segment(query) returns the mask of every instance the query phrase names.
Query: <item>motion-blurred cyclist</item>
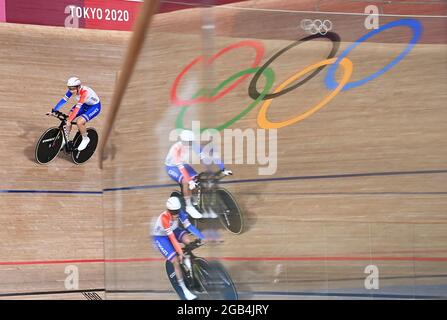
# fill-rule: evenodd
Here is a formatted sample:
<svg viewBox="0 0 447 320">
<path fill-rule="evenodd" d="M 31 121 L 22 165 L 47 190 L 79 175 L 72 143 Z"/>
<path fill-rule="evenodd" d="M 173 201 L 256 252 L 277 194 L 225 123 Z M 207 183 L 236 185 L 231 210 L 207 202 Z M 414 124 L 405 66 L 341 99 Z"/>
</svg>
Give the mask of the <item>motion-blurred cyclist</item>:
<svg viewBox="0 0 447 320">
<path fill-rule="evenodd" d="M 77 103 L 70 111 L 69 117 L 67 120 L 67 126 L 66 131 L 68 136 L 71 131 L 71 121 L 77 117 L 76 123 L 82 136 L 82 140 L 78 148 L 79 152 L 85 149 L 90 141 L 86 127 L 86 123 L 96 117 L 101 112 L 101 104 L 98 96 L 92 88 L 82 85 L 81 80 L 76 77 L 70 77 L 67 82 L 68 90 L 65 95 L 52 110 L 52 112 L 58 111 L 69 99 L 74 93 Z"/>
<path fill-rule="evenodd" d="M 166 259 L 172 262 L 177 280 L 187 300 L 192 300 L 198 298 L 192 293 L 191 293 L 185 285 L 182 272 L 180 267 L 180 263 L 184 263 L 189 270 L 191 267 L 190 259 L 184 255 L 179 243 L 180 242 L 186 245 L 190 243 L 198 238 L 204 241 L 204 237 L 198 229 L 189 222 L 188 216 L 181 208 L 181 203 L 178 197 L 171 197 L 167 200 L 166 207 L 167 209 L 158 217 L 152 234 L 154 243 Z M 184 228 L 179 226 L 180 222 Z"/>
<path fill-rule="evenodd" d="M 186 211 L 192 217 L 197 219 L 204 217 L 194 206 L 191 199 L 192 192 L 197 186 L 194 179 L 197 175 L 197 173 L 188 163 L 192 157 L 192 151 L 199 155 L 201 161 L 206 160 L 204 159 L 210 160 L 209 156 L 202 152 L 203 151 L 197 143 L 193 145 L 194 141 L 196 141 L 194 132 L 190 130 L 183 130 L 180 135 L 180 140 L 171 146 L 165 161 L 165 168 L 169 176 L 176 182 L 181 184 L 184 197 L 186 204 Z M 220 159 L 212 159 L 213 163 L 217 164 L 223 175 L 232 175 L 232 171 L 225 169 L 224 165 Z M 209 217 L 214 218 L 218 216 L 211 212 Z"/>
</svg>

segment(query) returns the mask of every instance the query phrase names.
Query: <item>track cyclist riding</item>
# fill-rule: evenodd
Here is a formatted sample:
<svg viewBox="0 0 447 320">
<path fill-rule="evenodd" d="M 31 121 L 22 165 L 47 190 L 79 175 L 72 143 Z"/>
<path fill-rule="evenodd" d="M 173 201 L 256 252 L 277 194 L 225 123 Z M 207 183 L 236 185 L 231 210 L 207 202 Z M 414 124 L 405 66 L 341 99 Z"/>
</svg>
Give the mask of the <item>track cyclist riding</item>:
<svg viewBox="0 0 447 320">
<path fill-rule="evenodd" d="M 101 103 L 99 98 L 95 91 L 89 87 L 82 85 L 81 80 L 76 77 L 70 77 L 67 82 L 68 90 L 65 95 L 52 110 L 53 113 L 61 108 L 70 98 L 74 93 L 77 103 L 70 111 L 69 117 L 67 121 L 67 128 L 65 128 L 68 137 L 71 131 L 71 121 L 77 117 L 76 123 L 82 136 L 82 141 L 77 149 L 80 151 L 84 150 L 88 145 L 90 141 L 85 124 L 97 116 L 98 116 L 101 110 Z"/>
<path fill-rule="evenodd" d="M 172 262 L 178 283 L 182 289 L 187 300 L 193 300 L 197 298 L 194 294 L 189 291 L 184 282 L 180 264 L 181 262 L 189 269 L 191 269 L 191 264 L 189 257 L 185 257 L 179 243 L 180 242 L 186 245 L 196 240 L 197 239 L 204 240 L 203 234 L 188 221 L 188 216 L 181 208 L 181 203 L 178 197 L 170 197 L 166 203 L 167 210 L 162 213 L 158 218 L 152 233 L 154 243 L 166 259 Z M 180 227 L 180 222 L 184 228 Z"/>
<path fill-rule="evenodd" d="M 186 205 L 186 212 L 192 217 L 196 219 L 204 217 L 194 206 L 192 200 L 192 192 L 197 186 L 194 178 L 198 175 L 188 162 L 192 159 L 192 152 L 195 152 L 199 157 L 202 163 L 209 167 L 208 164 L 215 163 L 221 171 L 223 175 L 231 175 L 233 174 L 231 170 L 226 170 L 223 163 L 220 159 L 213 158 L 206 154 L 197 142 L 194 132 L 190 130 L 183 130 L 180 135 L 180 140 L 171 146 L 165 161 L 165 168 L 171 179 L 180 184 Z M 208 216 L 211 218 L 215 218 L 218 216 L 214 214 L 213 216 Z"/>
</svg>

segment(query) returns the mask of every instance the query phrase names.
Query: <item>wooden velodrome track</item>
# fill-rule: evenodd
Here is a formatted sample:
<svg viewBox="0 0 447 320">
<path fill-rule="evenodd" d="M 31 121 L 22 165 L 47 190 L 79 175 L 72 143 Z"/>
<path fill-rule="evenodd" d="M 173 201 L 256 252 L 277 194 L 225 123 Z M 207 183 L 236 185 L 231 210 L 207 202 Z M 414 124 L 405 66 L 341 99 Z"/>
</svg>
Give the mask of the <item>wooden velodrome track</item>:
<svg viewBox="0 0 447 320">
<path fill-rule="evenodd" d="M 382 76 L 359 87 L 339 93 L 328 105 L 303 121 L 278 130 L 278 159 L 276 174 L 269 176 L 258 176 L 258 165 L 227 164 L 234 174 L 225 186 L 236 196 L 246 216 L 246 230 L 237 237 L 219 229 L 223 244 L 210 244 L 197 251 L 203 256 L 221 258 L 234 280 L 242 298 L 381 298 L 447 297 L 447 184 L 446 99 L 447 91 L 445 18 L 420 18 L 425 28 L 422 38 L 406 58 Z M 127 90 L 107 148 L 103 172 L 99 170 L 97 157 L 79 168 L 62 156 L 46 167 L 33 162 L 34 144 L 41 132 L 57 122 L 44 116 L 64 91 L 64 82 L 67 75 L 76 74 L 100 93 L 104 107 L 100 118 L 92 122 L 100 133 L 129 35 L 125 33 L 0 24 L 1 48 L 0 63 L 1 117 L 1 165 L 0 298 L 83 298 L 79 293 L 67 291 L 64 286 L 66 265 L 76 265 L 79 269 L 79 291 L 93 290 L 112 298 L 176 299 L 168 281 L 160 255 L 149 242 L 149 231 L 174 186 L 165 173 L 163 164 L 169 144 L 168 134 L 173 129 L 180 107 L 171 105 L 170 92 L 173 81 L 183 68 L 203 51 L 200 9 L 157 15 Z M 264 33 L 255 22 L 274 14 L 267 12 L 215 9 L 216 24 L 213 53 L 242 40 L 258 41 L 265 47 L 262 64 L 278 51 L 307 34 L 296 26 L 308 14 L 275 12 L 275 19 L 282 22 L 274 34 L 269 27 Z M 384 66 L 402 51 L 411 35 L 406 28 L 396 28 L 376 37 L 380 42 L 361 43 L 349 56 L 355 66 L 351 81 L 359 80 Z M 324 84 L 326 69 L 298 89 L 273 100 L 267 115 L 271 121 L 281 121 L 303 112 L 329 93 Z M 214 126 L 233 117 L 253 101 L 247 94 L 250 77 L 214 104 L 191 106 L 184 121 L 201 120 L 203 126 Z M 270 65 L 275 73 L 274 87 L 304 67 L 324 59 L 331 47 L 328 41 L 311 41 L 291 49 Z M 252 48 L 241 48 L 227 53 L 214 62 L 212 72 L 214 85 L 250 65 L 254 57 Z M 340 37 L 354 40 L 368 32 L 363 26 L 363 18 L 330 16 Z M 180 83 L 180 95 L 185 98 L 204 84 L 202 70 L 198 67 Z M 380 289 L 365 290 L 365 268 L 376 264 L 380 274 Z M 257 129 L 258 106 L 230 128 Z M 341 42 L 339 52 L 348 46 L 349 42 Z M 398 18 L 389 16 L 381 24 Z"/>
</svg>

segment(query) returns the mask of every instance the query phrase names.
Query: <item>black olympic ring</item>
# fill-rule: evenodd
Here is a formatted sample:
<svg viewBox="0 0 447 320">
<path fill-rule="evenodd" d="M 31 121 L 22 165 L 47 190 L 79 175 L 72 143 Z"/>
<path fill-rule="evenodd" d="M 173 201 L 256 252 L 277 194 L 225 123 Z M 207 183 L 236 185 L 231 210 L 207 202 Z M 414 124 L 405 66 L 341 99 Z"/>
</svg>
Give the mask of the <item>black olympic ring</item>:
<svg viewBox="0 0 447 320">
<path fill-rule="evenodd" d="M 329 39 L 332 43 L 332 49 L 326 59 L 330 59 L 334 57 L 337 52 L 339 48 L 340 42 L 340 37 L 337 33 L 331 32 L 327 32 L 325 35 L 317 34 L 311 35 L 296 41 L 288 46 L 279 51 L 268 60 L 256 73 L 252 79 L 249 86 L 248 93 L 251 98 L 255 100 L 261 95 L 257 90 L 257 84 L 258 80 L 266 68 L 277 58 L 285 52 L 293 47 L 298 45 L 304 42 L 312 40 L 318 38 L 325 38 Z M 307 77 L 302 80 L 294 85 L 284 89 L 282 91 L 265 95 L 262 100 L 267 100 L 275 98 L 287 93 L 299 87 L 307 82 L 317 75 L 327 65 L 325 65 L 318 68 Z"/>
</svg>

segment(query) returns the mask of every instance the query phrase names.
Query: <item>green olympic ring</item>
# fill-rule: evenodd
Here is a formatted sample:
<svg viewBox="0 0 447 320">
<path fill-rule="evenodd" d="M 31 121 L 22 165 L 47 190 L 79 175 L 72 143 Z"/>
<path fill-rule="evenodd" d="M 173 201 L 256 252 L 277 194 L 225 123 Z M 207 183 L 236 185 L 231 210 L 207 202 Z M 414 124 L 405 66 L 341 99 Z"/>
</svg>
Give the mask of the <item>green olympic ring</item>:
<svg viewBox="0 0 447 320">
<path fill-rule="evenodd" d="M 265 77 L 267 81 L 265 86 L 263 90 L 256 100 L 250 103 L 250 105 L 240 112 L 240 113 L 230 120 L 214 128 L 202 128 L 200 131 L 201 133 L 207 130 L 213 129 L 219 131 L 227 128 L 239 120 L 243 117 L 249 112 L 258 104 L 263 101 L 264 96 L 268 94 L 273 85 L 275 77 L 273 70 L 270 68 L 266 68 L 262 73 Z M 229 83 L 242 76 L 256 73 L 261 67 L 256 67 L 254 68 L 249 68 L 238 72 L 228 78 L 222 82 L 211 92 L 211 96 L 213 96 Z M 184 124 L 184 117 L 189 107 L 182 107 L 177 117 L 176 122 L 176 129 L 185 129 Z M 199 95 L 203 94 L 204 88 L 201 88 L 193 97 L 193 99 Z"/>
</svg>

